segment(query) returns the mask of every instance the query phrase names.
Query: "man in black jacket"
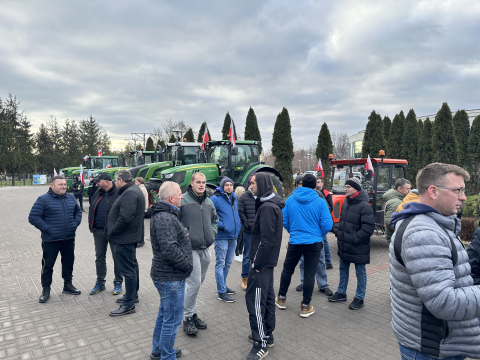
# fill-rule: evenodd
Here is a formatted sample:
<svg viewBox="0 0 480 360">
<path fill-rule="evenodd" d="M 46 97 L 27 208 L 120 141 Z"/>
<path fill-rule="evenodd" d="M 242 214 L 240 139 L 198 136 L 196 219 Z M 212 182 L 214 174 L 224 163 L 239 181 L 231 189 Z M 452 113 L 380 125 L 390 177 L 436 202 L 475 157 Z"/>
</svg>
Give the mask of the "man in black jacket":
<svg viewBox="0 0 480 360">
<path fill-rule="evenodd" d="M 241 285 L 244 292 L 247 288 L 248 276 L 250 266 L 249 249 L 249 245 L 254 222 L 255 218 L 255 204 L 256 196 L 252 192 L 251 188 L 250 188 L 242 194 L 238 200 L 238 204 L 239 214 L 243 229 L 243 246 L 244 248 L 242 264 L 242 271 L 241 275 L 242 281 Z"/>
<path fill-rule="evenodd" d="M 81 180 L 81 177 L 76 177 L 73 182 L 71 188 L 73 192 L 75 199 L 78 199 L 80 207 L 82 212 L 84 212 L 83 205 L 84 189 L 84 185 Z"/>
<path fill-rule="evenodd" d="M 98 189 L 96 178 L 95 181 L 91 175 L 89 178 L 89 184 L 87 189 L 87 193 L 89 201 L 89 205 L 91 205 L 92 201 L 92 197 L 94 194 Z"/>
<path fill-rule="evenodd" d="M 283 218 L 282 213 L 285 203 L 273 190 L 273 184 L 269 175 L 264 173 L 257 173 L 251 178 L 250 185 L 253 194 L 257 196 L 255 206 L 257 214 L 254 223 L 251 234 L 249 253 L 251 264 L 245 298 L 252 332 L 249 338 L 254 344 L 246 359 L 262 359 L 268 354 L 267 347 L 274 346 L 273 333 L 275 326 L 275 294 L 273 286 L 273 271 L 277 264 L 282 240 L 283 226 Z"/>
<path fill-rule="evenodd" d="M 142 231 L 142 224 L 144 220 L 145 202 L 145 198 L 142 192 L 133 182 L 132 174 L 126 170 L 119 170 L 116 175 L 116 185 L 118 189 L 118 197 L 111 209 L 108 217 L 107 226 L 107 238 L 109 242 L 113 253 L 114 261 L 118 264 L 119 274 L 125 278 L 125 295 L 116 301 L 122 305 L 117 309 L 109 313 L 112 316 L 120 316 L 135 312 L 135 302 L 138 302 L 139 276 L 139 272 L 138 263 L 136 257 L 136 250 L 137 244 L 140 240 Z"/>
<path fill-rule="evenodd" d="M 347 301 L 346 292 L 348 283 L 350 263 L 354 263 L 357 277 L 357 288 L 354 300 L 348 307 L 354 311 L 364 306 L 364 300 L 367 282 L 367 276 L 365 266 L 370 260 L 370 238 L 374 231 L 375 225 L 373 210 L 369 202 L 369 198 L 367 194 L 361 187 L 360 180 L 354 177 L 345 182 L 344 189 L 347 197 L 344 202 L 342 207 L 339 225 L 336 235 L 338 243 L 338 255 L 340 259 L 340 282 L 336 293 L 327 300 L 332 302 Z"/>
<path fill-rule="evenodd" d="M 110 211 L 114 203 L 118 197 L 118 192 L 115 185 L 112 181 L 111 175 L 105 172 L 99 174 L 96 179 L 99 190 L 92 195 L 92 204 L 89 209 L 89 230 L 93 233 L 96 258 L 95 262 L 96 266 L 97 281 L 94 287 L 90 290 L 89 294 L 93 295 L 105 290 L 105 279 L 107 272 L 106 259 L 107 247 L 108 243 L 107 236 L 107 222 Z M 118 264 L 114 260 L 114 275 L 115 273 L 113 295 L 117 295 L 121 292 L 123 279 L 119 271 Z"/>
</svg>

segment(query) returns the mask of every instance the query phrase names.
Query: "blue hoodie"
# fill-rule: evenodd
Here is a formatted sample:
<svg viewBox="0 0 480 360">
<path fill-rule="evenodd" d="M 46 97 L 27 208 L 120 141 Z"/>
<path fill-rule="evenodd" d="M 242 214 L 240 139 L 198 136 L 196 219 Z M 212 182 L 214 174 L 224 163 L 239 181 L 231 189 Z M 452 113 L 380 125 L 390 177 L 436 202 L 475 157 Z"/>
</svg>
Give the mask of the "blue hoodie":
<svg viewBox="0 0 480 360">
<path fill-rule="evenodd" d="M 310 188 L 302 187 L 298 187 L 286 201 L 286 205 L 283 211 L 283 222 L 284 228 L 290 233 L 289 244 L 311 244 L 322 241 L 322 236 L 327 234 L 331 230 L 333 223 L 326 201 L 318 195 L 316 191 Z"/>
<path fill-rule="evenodd" d="M 237 239 L 241 228 L 241 223 L 238 211 L 238 197 L 232 192 L 229 198 L 222 188 L 219 185 L 211 199 L 214 205 L 219 219 L 218 224 L 218 231 L 215 240 L 230 240 Z"/>
</svg>

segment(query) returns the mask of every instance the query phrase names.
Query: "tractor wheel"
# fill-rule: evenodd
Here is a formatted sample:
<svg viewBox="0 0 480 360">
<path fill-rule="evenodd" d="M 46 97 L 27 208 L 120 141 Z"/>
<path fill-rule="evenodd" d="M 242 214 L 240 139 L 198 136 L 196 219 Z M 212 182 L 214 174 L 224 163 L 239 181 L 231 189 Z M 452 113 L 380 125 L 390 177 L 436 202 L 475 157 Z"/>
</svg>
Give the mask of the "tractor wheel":
<svg viewBox="0 0 480 360">
<path fill-rule="evenodd" d="M 207 185 L 205 190 L 208 198 L 209 198 L 214 195 L 215 189 L 212 188 L 208 186 Z"/>
<path fill-rule="evenodd" d="M 270 172 L 266 173 L 270 176 L 274 187 L 274 191 L 283 199 L 284 195 L 283 183 L 281 182 L 279 177 L 276 175 Z"/>
</svg>

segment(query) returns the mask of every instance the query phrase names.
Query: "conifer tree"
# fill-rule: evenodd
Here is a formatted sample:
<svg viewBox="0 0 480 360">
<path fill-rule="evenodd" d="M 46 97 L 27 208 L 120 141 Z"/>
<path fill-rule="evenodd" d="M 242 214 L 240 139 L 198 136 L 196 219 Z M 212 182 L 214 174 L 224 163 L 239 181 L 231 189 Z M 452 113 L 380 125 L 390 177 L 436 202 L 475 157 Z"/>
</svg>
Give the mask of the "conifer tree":
<svg viewBox="0 0 480 360">
<path fill-rule="evenodd" d="M 146 142 L 145 151 L 153 151 L 155 150 L 155 146 L 152 138 L 150 137 L 149 136 Z"/>
<path fill-rule="evenodd" d="M 422 168 L 433 162 L 432 139 L 432 131 L 433 125 L 428 116 L 423 123 L 422 144 L 422 160 L 420 168 Z"/>
<path fill-rule="evenodd" d="M 272 154 L 275 158 L 274 167 L 281 175 L 284 181 L 283 185 L 287 194 L 291 191 L 293 183 L 293 175 L 292 162 L 294 155 L 293 148 L 293 144 L 291 132 L 291 124 L 288 111 L 284 106 L 281 113 L 278 114 L 275 124 L 272 139 Z"/>
<path fill-rule="evenodd" d="M 159 145 L 160 146 L 161 146 L 164 151 L 166 149 L 165 142 L 162 140 L 158 140 L 157 143 L 157 149 Z"/>
<path fill-rule="evenodd" d="M 480 114 L 473 121 L 470 133 L 468 140 L 468 151 L 471 170 L 471 180 L 474 184 L 476 193 L 478 193 L 479 189 L 480 163 Z"/>
<path fill-rule="evenodd" d="M 387 116 L 385 116 L 383 120 L 384 130 L 384 131 L 385 146 L 387 146 L 391 128 L 392 123 L 390 118 Z M 385 148 L 384 150 L 386 150 Z"/>
<path fill-rule="evenodd" d="M 449 164 L 458 164 L 458 145 L 455 136 L 455 131 L 451 111 L 447 103 L 443 102 L 441 109 L 437 113 L 433 125 L 432 146 L 434 161 Z"/>
<path fill-rule="evenodd" d="M 387 147 L 386 157 L 393 159 L 402 159 L 402 141 L 404 129 L 404 121 L 401 116 L 398 114 L 396 114 L 392 122 L 392 125 L 390 131 L 390 135 Z"/>
<path fill-rule="evenodd" d="M 207 126 L 206 122 L 203 122 L 201 125 L 201 126 L 198 133 L 197 140 L 198 143 L 202 143 L 203 142 L 203 138 L 205 131 L 205 126 Z M 212 140 L 209 128 L 208 130 L 208 135 L 210 140 Z"/>
<path fill-rule="evenodd" d="M 254 110 L 250 107 L 247 115 L 244 135 L 244 139 L 247 140 L 259 141 L 258 148 L 260 154 L 262 151 L 261 136 L 256 116 Z"/>
<path fill-rule="evenodd" d="M 407 115 L 404 125 L 404 131 L 402 139 L 403 158 L 408 161 L 408 177 L 413 186 L 415 183 L 415 181 L 418 170 L 418 161 L 417 157 L 418 145 L 418 124 L 416 119 L 416 115 L 413 109 L 410 109 Z"/>
<path fill-rule="evenodd" d="M 330 164 L 329 155 L 333 153 L 333 144 L 330 132 L 328 127 L 326 123 L 323 123 L 320 130 L 317 141 L 316 154 L 317 159 L 320 159 L 323 167 L 324 173 L 324 184 L 325 188 L 329 188 L 330 184 L 331 174 L 331 166 Z"/>
<path fill-rule="evenodd" d="M 370 157 L 374 157 L 378 155 L 379 150 L 384 150 L 385 148 L 384 130 L 383 125 L 383 121 L 380 115 L 373 110 L 368 118 L 369 120 L 367 124 L 363 142 L 362 147 L 362 157 L 365 158 L 370 154 Z"/>
<path fill-rule="evenodd" d="M 184 135 L 184 140 L 188 142 L 195 142 L 194 136 L 192 128 L 189 128 L 185 134 Z"/>
<path fill-rule="evenodd" d="M 168 142 L 171 143 L 176 143 L 177 141 L 177 140 L 174 134 L 173 133 L 170 137 Z"/>
<path fill-rule="evenodd" d="M 458 110 L 453 118 L 453 122 L 455 129 L 455 137 L 457 141 L 459 152 L 458 158 L 459 162 L 459 166 L 464 167 L 469 163 L 468 143 L 468 139 L 470 131 L 470 124 L 468 115 L 465 110 Z"/>
<path fill-rule="evenodd" d="M 229 112 L 228 111 L 225 117 L 223 126 L 222 131 L 222 140 L 228 140 L 229 138 L 229 133 L 231 122 L 231 117 L 229 114 Z M 237 140 L 236 126 L 234 123 L 234 130 L 235 140 Z"/>
</svg>

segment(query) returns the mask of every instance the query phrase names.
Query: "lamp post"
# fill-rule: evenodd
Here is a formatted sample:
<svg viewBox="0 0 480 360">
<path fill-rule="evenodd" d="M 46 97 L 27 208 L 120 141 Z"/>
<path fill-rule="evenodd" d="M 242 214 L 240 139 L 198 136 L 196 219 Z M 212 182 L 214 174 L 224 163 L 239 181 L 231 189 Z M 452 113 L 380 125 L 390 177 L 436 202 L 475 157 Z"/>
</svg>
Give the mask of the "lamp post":
<svg viewBox="0 0 480 360">
<path fill-rule="evenodd" d="M 182 132 L 181 130 L 172 130 L 172 133 L 174 133 L 177 139 L 177 141 L 180 141 L 180 137 Z"/>
<path fill-rule="evenodd" d="M 311 154 L 306 154 L 306 155 L 308 158 L 308 171 L 310 171 L 309 166 L 310 168 L 310 162 Z"/>
</svg>

